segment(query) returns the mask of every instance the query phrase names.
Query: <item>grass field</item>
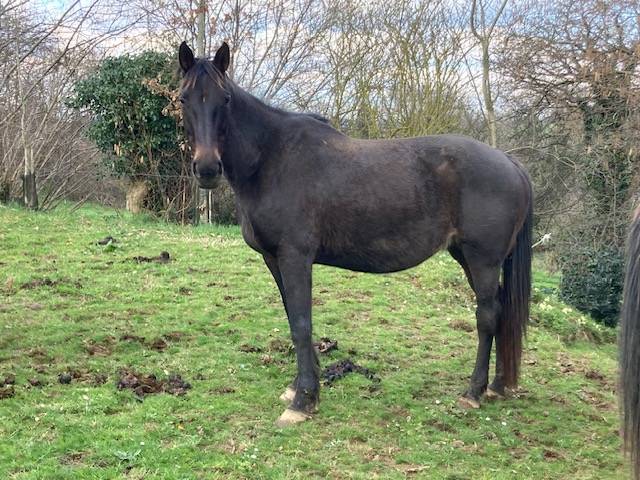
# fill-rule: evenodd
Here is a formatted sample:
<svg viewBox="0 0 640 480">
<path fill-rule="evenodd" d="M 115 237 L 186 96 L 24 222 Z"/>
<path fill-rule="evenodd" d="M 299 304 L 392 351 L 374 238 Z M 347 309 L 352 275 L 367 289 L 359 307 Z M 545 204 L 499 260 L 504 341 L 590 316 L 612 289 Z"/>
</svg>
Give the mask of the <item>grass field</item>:
<svg viewBox="0 0 640 480">
<path fill-rule="evenodd" d="M 615 395 L 616 371 L 615 331 L 605 329 L 560 302 L 555 295 L 557 279 L 536 268 L 532 315 L 520 387 L 510 399 L 486 404 L 476 411 L 459 410 L 455 401 L 466 385 L 475 359 L 474 300 L 460 267 L 444 253 L 409 271 L 388 275 L 368 275 L 322 267 L 314 267 L 314 334 L 338 340 L 338 349 L 321 357 L 322 367 L 348 356 L 381 377 L 379 386 L 355 373 L 322 388 L 320 412 L 313 420 L 291 429 L 279 430 L 273 424 L 283 409 L 277 398 L 295 373 L 287 325 L 276 288 L 259 255 L 245 245 L 237 228 L 172 226 L 98 207 L 87 207 L 76 212 L 63 208 L 47 214 L 0 206 L 0 383 L 10 383 L 0 391 L 0 479 L 163 479 L 278 478 L 579 479 L 626 478 L 621 456 Z M 159 381 L 176 373 L 192 385 L 183 396 L 157 392 L 141 398 L 133 391 L 115 387 L 125 370 L 156 376 Z M 134 256 L 157 256 L 162 251 L 170 252 L 170 263 L 137 263 Z M 104 246 L 95 243 L 109 234 L 118 241 Z"/>
</svg>

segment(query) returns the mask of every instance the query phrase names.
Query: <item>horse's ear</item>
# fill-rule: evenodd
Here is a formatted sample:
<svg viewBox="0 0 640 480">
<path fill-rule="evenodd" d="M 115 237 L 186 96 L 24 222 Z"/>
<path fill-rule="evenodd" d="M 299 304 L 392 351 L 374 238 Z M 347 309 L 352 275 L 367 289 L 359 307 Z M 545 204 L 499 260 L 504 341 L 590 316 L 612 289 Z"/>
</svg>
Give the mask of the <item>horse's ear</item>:
<svg viewBox="0 0 640 480">
<path fill-rule="evenodd" d="M 185 73 L 194 65 L 195 61 L 193 52 L 184 40 L 179 47 L 179 61 L 181 69 Z"/>
<path fill-rule="evenodd" d="M 230 50 L 228 44 L 224 41 L 221 46 L 217 51 L 214 58 L 213 62 L 216 67 L 221 73 L 225 73 L 229 67 L 230 61 Z"/>
</svg>

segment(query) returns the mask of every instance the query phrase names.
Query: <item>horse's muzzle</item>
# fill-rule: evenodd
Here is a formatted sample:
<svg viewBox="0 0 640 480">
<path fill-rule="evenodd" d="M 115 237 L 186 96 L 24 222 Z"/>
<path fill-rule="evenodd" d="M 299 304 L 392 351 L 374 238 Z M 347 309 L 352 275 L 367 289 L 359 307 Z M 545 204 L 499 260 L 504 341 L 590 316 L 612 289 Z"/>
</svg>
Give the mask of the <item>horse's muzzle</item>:
<svg viewBox="0 0 640 480">
<path fill-rule="evenodd" d="M 195 160 L 192 164 L 192 171 L 197 180 L 200 187 L 206 189 L 210 189 L 214 188 L 218 185 L 223 169 L 221 160 L 216 160 L 205 162 Z"/>
</svg>

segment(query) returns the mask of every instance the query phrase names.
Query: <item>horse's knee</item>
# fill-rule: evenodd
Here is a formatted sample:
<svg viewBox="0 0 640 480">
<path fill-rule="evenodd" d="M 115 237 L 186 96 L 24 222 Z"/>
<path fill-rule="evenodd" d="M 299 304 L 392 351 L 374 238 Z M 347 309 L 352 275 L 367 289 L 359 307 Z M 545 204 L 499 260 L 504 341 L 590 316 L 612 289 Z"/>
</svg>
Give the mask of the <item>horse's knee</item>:
<svg viewBox="0 0 640 480">
<path fill-rule="evenodd" d="M 501 307 L 499 302 L 494 298 L 490 298 L 488 299 L 482 299 L 478 301 L 476 312 L 477 326 L 479 332 L 488 334 L 494 336 L 497 330 L 499 316 Z"/>
</svg>

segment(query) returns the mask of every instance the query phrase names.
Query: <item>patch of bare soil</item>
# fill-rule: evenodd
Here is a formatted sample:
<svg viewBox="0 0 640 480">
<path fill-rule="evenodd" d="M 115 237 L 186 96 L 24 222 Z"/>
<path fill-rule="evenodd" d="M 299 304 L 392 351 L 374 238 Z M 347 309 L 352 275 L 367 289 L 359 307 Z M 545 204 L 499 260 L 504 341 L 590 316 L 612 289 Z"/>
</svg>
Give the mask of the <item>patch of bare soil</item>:
<svg viewBox="0 0 640 480">
<path fill-rule="evenodd" d="M 324 354 L 338 348 L 338 340 L 332 340 L 327 337 L 322 337 L 319 342 L 314 342 L 314 347 L 317 352 L 321 354 Z"/>
<path fill-rule="evenodd" d="M 221 386 L 213 390 L 214 393 L 221 394 L 226 394 L 235 393 L 236 390 L 232 387 L 225 386 Z"/>
<path fill-rule="evenodd" d="M 24 283 L 19 287 L 22 289 L 34 289 L 44 287 L 53 287 L 62 284 L 68 284 L 73 286 L 78 289 L 82 288 L 81 282 L 77 280 L 75 281 L 68 279 L 63 279 L 53 280 L 47 277 L 43 278 L 34 279 Z"/>
<path fill-rule="evenodd" d="M 66 453 L 59 459 L 60 463 L 64 465 L 79 465 L 83 463 L 83 460 L 87 454 L 87 452 L 72 452 Z"/>
<path fill-rule="evenodd" d="M 145 342 L 145 337 L 135 335 L 131 334 L 124 334 L 120 337 L 120 341 L 130 341 L 134 342 L 143 343 Z"/>
<path fill-rule="evenodd" d="M 106 356 L 111 355 L 114 345 L 116 339 L 112 336 L 108 336 L 103 340 L 99 342 L 93 340 L 89 340 L 84 342 L 84 348 L 87 353 L 92 356 Z"/>
<path fill-rule="evenodd" d="M 261 347 L 256 346 L 247 344 L 241 344 L 239 348 L 240 351 L 246 353 L 259 353 L 263 351 Z"/>
<path fill-rule="evenodd" d="M 449 323 L 450 327 L 456 330 L 459 330 L 467 332 L 473 332 L 475 329 L 473 325 L 469 322 L 461 319 L 456 319 Z"/>
<path fill-rule="evenodd" d="M 168 347 L 170 345 L 163 338 L 159 337 L 158 337 L 149 344 L 149 348 L 150 348 L 157 351 L 162 351 Z"/>
<path fill-rule="evenodd" d="M 171 260 L 170 254 L 166 251 L 162 251 L 158 256 L 153 257 L 139 256 L 133 257 L 133 260 L 138 263 L 151 263 L 153 262 L 163 264 L 169 263 Z"/>
<path fill-rule="evenodd" d="M 96 242 L 99 245 L 107 245 L 110 243 L 115 244 L 113 243 L 118 243 L 118 240 L 111 236 L 106 236 L 105 238 L 101 239 Z"/>
<path fill-rule="evenodd" d="M 49 278 L 43 278 L 39 279 L 34 279 L 22 284 L 20 288 L 25 289 L 32 289 L 39 288 L 45 286 L 51 287 L 56 285 L 60 282 L 57 280 L 52 280 Z"/>
<path fill-rule="evenodd" d="M 11 374 L 7 374 L 0 382 L 0 399 L 12 398 L 15 394 L 15 387 L 14 389 L 16 378 L 15 380 L 15 375 Z"/>
<path fill-rule="evenodd" d="M 268 345 L 268 351 L 273 352 L 277 352 L 287 354 L 293 353 L 293 347 L 290 342 L 284 340 L 279 338 L 277 338 L 270 341 Z"/>
<path fill-rule="evenodd" d="M 75 368 L 67 371 L 63 372 L 58 375 L 58 382 L 64 385 L 76 382 L 88 383 L 96 386 L 104 384 L 107 380 L 107 374 L 92 372 L 86 369 L 79 368 Z"/>
<path fill-rule="evenodd" d="M 136 342 L 146 346 L 151 349 L 158 351 L 162 351 L 169 347 L 171 342 L 175 342 L 178 341 L 184 337 L 184 333 L 177 331 L 172 331 L 155 338 L 147 342 L 145 337 L 132 334 L 125 334 L 121 335 L 120 340 L 122 342 Z"/>
<path fill-rule="evenodd" d="M 168 393 L 174 395 L 184 395 L 191 385 L 183 380 L 180 375 L 174 374 L 170 375 L 165 379 L 158 379 L 155 374 L 144 375 L 131 369 L 124 369 L 119 374 L 119 378 L 116 385 L 119 390 L 128 389 L 133 390 L 136 396 L 143 400 L 146 395 L 160 393 Z"/>
</svg>

